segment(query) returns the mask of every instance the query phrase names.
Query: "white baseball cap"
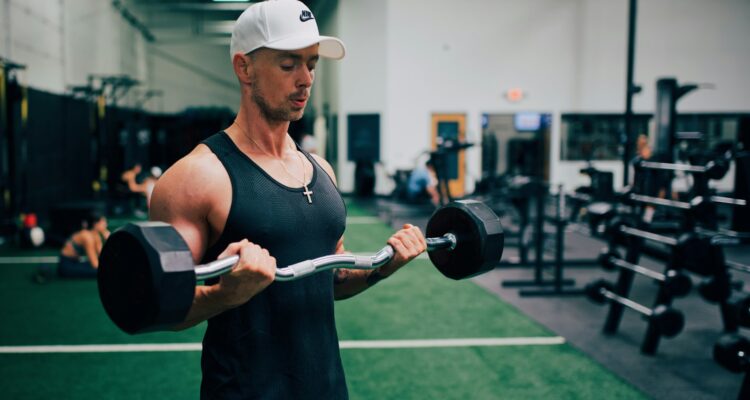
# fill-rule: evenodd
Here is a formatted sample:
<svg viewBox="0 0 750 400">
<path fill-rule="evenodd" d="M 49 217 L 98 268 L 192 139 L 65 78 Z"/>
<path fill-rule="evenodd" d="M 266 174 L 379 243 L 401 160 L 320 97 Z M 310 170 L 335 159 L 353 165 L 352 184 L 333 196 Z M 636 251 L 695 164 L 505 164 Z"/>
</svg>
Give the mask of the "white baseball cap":
<svg viewBox="0 0 750 400">
<path fill-rule="evenodd" d="M 268 0 L 253 4 L 244 11 L 237 20 L 233 29 L 230 47 L 230 58 L 238 53 L 245 54 L 262 47 L 279 50 L 298 50 L 319 43 L 319 56 L 338 60 L 345 56 L 345 48 L 343 42 L 338 38 L 320 35 L 316 21 L 312 13 L 306 5 L 296 0 Z"/>
</svg>

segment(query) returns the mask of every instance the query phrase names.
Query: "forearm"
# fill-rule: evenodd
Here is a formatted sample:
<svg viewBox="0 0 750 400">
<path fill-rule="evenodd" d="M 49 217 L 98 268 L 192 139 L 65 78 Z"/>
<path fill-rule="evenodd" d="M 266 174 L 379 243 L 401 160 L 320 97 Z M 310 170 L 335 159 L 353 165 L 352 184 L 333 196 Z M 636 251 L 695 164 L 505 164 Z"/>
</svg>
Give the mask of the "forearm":
<svg viewBox="0 0 750 400">
<path fill-rule="evenodd" d="M 195 287 L 195 293 L 192 305 L 184 321 L 172 327 L 172 330 L 178 331 L 186 329 L 196 325 L 233 307 L 226 302 L 225 298 L 218 290 L 218 285 L 210 286 L 200 285 Z"/>
<path fill-rule="evenodd" d="M 343 300 L 354 296 L 373 286 L 388 276 L 381 272 L 380 268 L 372 270 L 367 270 L 343 269 L 334 269 L 334 300 Z"/>
</svg>

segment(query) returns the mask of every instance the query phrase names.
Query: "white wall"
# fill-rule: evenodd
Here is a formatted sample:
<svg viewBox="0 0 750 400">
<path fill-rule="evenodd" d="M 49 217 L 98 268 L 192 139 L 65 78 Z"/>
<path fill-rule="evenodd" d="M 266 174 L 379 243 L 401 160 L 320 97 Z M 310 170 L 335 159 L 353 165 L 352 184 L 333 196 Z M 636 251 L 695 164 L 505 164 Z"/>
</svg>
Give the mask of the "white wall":
<svg viewBox="0 0 750 400">
<path fill-rule="evenodd" d="M 2 34 L 0 56 L 8 58 L 17 63 L 24 64 L 28 67 L 20 76 L 22 83 L 30 84 L 41 89 L 51 91 L 62 91 L 65 85 L 64 74 L 64 66 L 66 62 L 63 34 L 64 33 L 62 0 L 1 0 L 0 5 L 0 30 Z"/>
<path fill-rule="evenodd" d="M 503 113 L 519 111 L 551 112 L 555 116 L 552 131 L 552 181 L 572 186 L 580 182 L 579 163 L 559 162 L 560 135 L 559 116 L 565 112 L 624 112 L 628 0 L 469 0 L 459 3 L 447 0 L 396 0 L 378 1 L 353 0 L 340 3 L 339 33 L 350 51 L 340 67 L 340 155 L 339 178 L 342 190 L 352 190 L 353 167 L 345 161 L 346 113 L 381 112 L 382 157 L 386 171 L 411 166 L 415 157 L 429 146 L 431 113 L 458 112 L 467 114 L 467 140 L 478 141 L 481 130 L 480 113 Z M 659 77 L 674 76 L 681 81 L 710 82 L 717 84 L 717 90 L 692 92 L 678 106 L 681 111 L 750 111 L 750 80 L 746 78 L 750 54 L 750 2 L 746 0 L 652 0 L 639 2 L 635 77 L 645 90 L 635 98 L 634 109 L 638 112 L 652 112 L 655 104 L 655 82 Z M 467 152 L 468 190 L 479 175 L 479 150 Z M 519 103 L 508 103 L 502 94 L 511 87 L 522 87 L 529 96 Z M 387 194 L 391 183 L 380 175 L 376 191 Z M 617 183 L 621 182 L 621 166 L 616 162 L 602 164 L 615 170 Z"/>
<path fill-rule="evenodd" d="M 137 30 L 123 21 L 118 11 L 113 8 L 110 2 L 94 0 L 64 0 L 65 50 L 66 54 L 65 85 L 85 85 L 89 75 L 114 75 L 125 74 L 141 82 L 145 85 L 148 79 L 148 74 L 145 56 L 145 40 Z M 129 98 L 121 100 L 118 104 L 129 104 Z"/>
<path fill-rule="evenodd" d="M 338 117 L 339 146 L 338 175 L 342 191 L 353 190 L 354 165 L 346 161 L 346 115 L 354 113 L 381 113 L 381 164 L 378 168 L 378 193 L 388 193 L 392 185 L 385 173 L 412 166 L 416 156 L 429 147 L 431 113 L 452 112 L 467 114 L 467 140 L 479 141 L 481 113 L 550 112 L 555 116 L 552 132 L 552 180 L 572 185 L 578 181 L 578 163 L 559 162 L 560 114 L 567 112 L 622 112 L 624 103 L 628 0 L 379 0 L 341 0 L 328 18 L 321 18 L 321 32 L 340 36 L 347 45 L 347 57 L 340 62 L 323 60 L 318 76 L 312 104 L 319 115 L 325 102 Z M 24 81 L 35 88 L 63 93 L 69 85 L 81 85 L 89 74 L 128 74 L 146 83 L 144 89 L 162 89 L 165 97 L 147 102 L 149 110 L 171 112 L 191 106 L 226 106 L 234 109 L 240 100 L 225 44 L 189 40 L 149 43 L 119 15 L 108 0 L 0 0 L 0 55 L 28 65 Z M 746 79 L 750 56 L 750 0 L 652 0 L 639 2 L 635 79 L 645 88 L 634 100 L 635 112 L 652 112 L 655 102 L 655 80 L 662 76 L 675 76 L 682 82 L 712 82 L 718 88 L 693 92 L 678 104 L 681 111 L 750 111 L 750 79 Z M 467 190 L 480 175 L 479 148 L 467 151 Z M 519 103 L 509 103 L 502 94 L 513 86 L 523 88 L 528 96 Z M 136 16 L 142 17 L 136 3 L 126 2 Z"/>
<path fill-rule="evenodd" d="M 185 43 L 181 44 L 163 44 L 149 44 L 149 62 L 151 67 L 150 88 L 163 91 L 163 97 L 147 104 L 149 110 L 163 112 L 178 112 L 188 107 L 227 107 L 236 111 L 240 102 L 239 85 L 232 68 L 228 45 L 196 44 Z"/>
<path fill-rule="evenodd" d="M 163 91 L 165 96 L 148 101 L 146 108 L 152 111 L 177 112 L 192 106 L 225 106 L 235 109 L 239 101 L 238 85 L 232 71 L 228 51 L 229 38 L 223 43 L 203 42 L 186 40 L 181 43 L 149 43 L 137 29 L 130 25 L 112 5 L 111 1 L 97 0 L 0 0 L 0 56 L 28 66 L 21 79 L 31 87 L 55 93 L 66 93 L 70 85 L 85 85 L 89 75 L 127 75 L 143 83 L 117 104 L 133 106 L 146 90 L 155 89 Z M 126 2 L 129 12 L 142 19 L 132 2 Z"/>
<path fill-rule="evenodd" d="M 387 143 L 395 136 L 387 134 L 384 128 L 388 114 L 386 92 L 386 84 L 389 80 L 386 74 L 387 51 L 386 34 L 389 27 L 386 12 L 390 5 L 386 1 L 347 0 L 339 2 L 338 21 L 338 35 L 344 41 L 347 51 L 346 57 L 340 62 L 339 69 L 338 119 L 339 149 L 337 174 L 339 187 L 345 193 L 353 190 L 354 164 L 347 161 L 347 115 L 362 113 L 381 113 L 381 160 L 388 165 L 389 148 Z M 379 167 L 377 181 L 382 182 L 387 180 Z"/>
</svg>

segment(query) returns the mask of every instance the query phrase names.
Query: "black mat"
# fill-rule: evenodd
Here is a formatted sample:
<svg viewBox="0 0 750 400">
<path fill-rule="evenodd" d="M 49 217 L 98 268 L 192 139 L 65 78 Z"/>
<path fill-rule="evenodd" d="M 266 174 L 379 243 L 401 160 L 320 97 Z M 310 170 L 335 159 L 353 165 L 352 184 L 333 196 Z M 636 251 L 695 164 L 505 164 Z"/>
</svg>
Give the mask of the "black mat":
<svg viewBox="0 0 750 400">
<path fill-rule="evenodd" d="M 688 296 L 675 301 L 674 306 L 685 313 L 686 325 L 682 333 L 671 339 L 662 339 L 656 356 L 648 356 L 640 353 L 640 346 L 647 324 L 637 313 L 626 311 L 617 334 L 608 336 L 601 333 L 608 307 L 596 305 L 583 297 L 550 297 L 540 298 L 520 297 L 517 289 L 501 287 L 501 282 L 507 280 L 531 279 L 533 272 L 530 268 L 502 268 L 474 279 L 476 283 L 514 305 L 523 312 L 563 337 L 576 347 L 652 397 L 660 399 L 736 399 L 743 376 L 733 374 L 723 369 L 712 360 L 712 346 L 721 333 L 721 322 L 718 307 L 704 301 L 695 290 Z M 566 236 L 566 258 L 581 258 L 594 256 L 604 246 L 603 242 L 570 231 Z M 617 273 L 609 273 L 597 268 L 567 268 L 564 277 L 574 279 L 579 287 L 602 277 L 614 282 Z M 648 305 L 652 304 L 657 288 L 653 281 L 642 277 L 636 277 L 631 297 Z M 750 261 L 750 249 L 735 248 L 727 253 L 738 262 Z M 644 258 L 642 264 L 663 272 L 662 265 Z M 514 249 L 508 248 L 504 257 L 512 257 Z M 735 277 L 747 281 L 748 277 L 736 272 Z M 693 282 L 697 284 L 701 278 L 693 275 Z"/>
</svg>

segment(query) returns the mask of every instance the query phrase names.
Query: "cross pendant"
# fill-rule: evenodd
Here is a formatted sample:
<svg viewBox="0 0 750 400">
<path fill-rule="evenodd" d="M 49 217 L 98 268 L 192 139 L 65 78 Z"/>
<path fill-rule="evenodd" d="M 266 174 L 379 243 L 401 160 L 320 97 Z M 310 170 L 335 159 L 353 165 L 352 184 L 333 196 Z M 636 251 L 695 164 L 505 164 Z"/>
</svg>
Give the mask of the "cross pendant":
<svg viewBox="0 0 750 400">
<path fill-rule="evenodd" d="M 312 196 L 313 192 L 308 189 L 307 185 L 304 185 L 304 191 L 302 194 L 305 196 L 307 196 L 308 203 L 311 204 L 312 204 L 311 194 Z"/>
</svg>

